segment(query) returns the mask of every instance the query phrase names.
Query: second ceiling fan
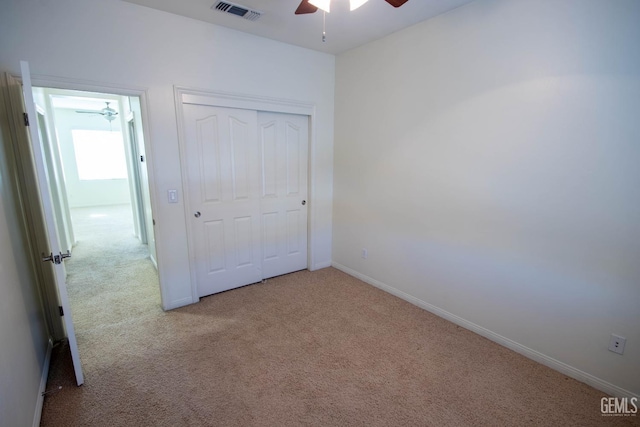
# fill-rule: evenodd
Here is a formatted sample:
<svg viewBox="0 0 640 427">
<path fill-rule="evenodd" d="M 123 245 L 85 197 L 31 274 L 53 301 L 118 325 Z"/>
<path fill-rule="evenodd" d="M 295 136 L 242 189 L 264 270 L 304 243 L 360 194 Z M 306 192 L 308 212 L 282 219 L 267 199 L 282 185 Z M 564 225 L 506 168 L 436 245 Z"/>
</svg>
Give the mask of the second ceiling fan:
<svg viewBox="0 0 640 427">
<path fill-rule="evenodd" d="M 329 13 L 329 8 L 330 0 L 302 0 L 295 12 L 296 15 L 303 14 L 307 14 L 316 12 L 319 8 Z M 389 4 L 397 8 L 404 4 L 409 0 L 384 0 Z M 355 9 L 368 1 L 369 0 L 351 0 L 351 10 Z"/>
<path fill-rule="evenodd" d="M 76 113 L 93 114 L 98 114 L 103 116 L 106 120 L 110 122 L 116 119 L 118 112 L 114 109 L 109 106 L 111 102 L 105 101 L 106 107 L 99 110 L 76 110 Z"/>
</svg>

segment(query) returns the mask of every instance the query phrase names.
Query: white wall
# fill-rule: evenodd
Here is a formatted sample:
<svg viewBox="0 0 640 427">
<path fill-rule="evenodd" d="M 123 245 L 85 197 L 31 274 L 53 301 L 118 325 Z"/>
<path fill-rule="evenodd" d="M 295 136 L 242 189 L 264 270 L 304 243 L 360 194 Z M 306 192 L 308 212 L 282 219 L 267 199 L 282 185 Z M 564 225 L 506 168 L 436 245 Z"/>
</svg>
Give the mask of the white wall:
<svg viewBox="0 0 640 427">
<path fill-rule="evenodd" d="M 127 204 L 131 204 L 130 187 L 127 179 L 89 180 L 81 180 L 79 176 L 72 134 L 72 130 L 92 130 L 122 132 L 120 120 L 114 120 L 111 124 L 100 115 L 78 114 L 73 110 L 62 108 L 54 108 L 55 129 L 57 134 L 64 171 L 66 189 L 70 208 Z"/>
<path fill-rule="evenodd" d="M 337 266 L 403 292 L 405 297 L 466 324 L 495 338 L 509 338 L 520 351 L 535 350 L 550 364 L 553 358 L 581 371 L 573 374 L 616 392 L 640 393 L 640 51 L 640 3 L 636 0 L 481 0 L 339 56 L 336 63 L 336 120 L 334 178 L 334 260 Z M 624 356 L 606 350 L 611 332 L 628 338 Z M 368 259 L 361 259 L 361 248 L 369 249 Z"/>
<path fill-rule="evenodd" d="M 312 167 L 315 171 L 314 202 L 310 207 L 314 218 L 313 228 L 318 231 L 311 267 L 316 268 L 329 265 L 331 261 L 332 171 L 334 67 L 335 57 L 116 0 L 62 0 L 56 1 L 22 0 L 3 5 L 0 21 L 0 68 L 17 73 L 20 59 L 29 60 L 33 75 L 99 82 L 105 85 L 145 89 L 148 96 L 149 137 L 151 152 L 146 153 L 152 161 L 158 262 L 163 291 L 163 303 L 166 309 L 192 302 L 183 196 L 178 204 L 167 204 L 167 189 L 182 189 L 175 107 L 173 90 L 175 85 L 277 98 L 291 99 L 315 104 L 317 123 L 315 131 L 316 143 Z"/>
<path fill-rule="evenodd" d="M 1 426 L 29 426 L 33 424 L 39 400 L 38 398 L 48 343 L 48 334 L 34 277 L 29 260 L 29 254 L 23 222 L 19 217 L 16 205 L 17 201 L 12 183 L 13 160 L 7 152 L 5 145 L 10 143 L 3 131 L 0 135 L 0 334 L 0 422 Z M 1 127 L 6 130 L 6 124 L 3 116 L 0 120 Z"/>
</svg>

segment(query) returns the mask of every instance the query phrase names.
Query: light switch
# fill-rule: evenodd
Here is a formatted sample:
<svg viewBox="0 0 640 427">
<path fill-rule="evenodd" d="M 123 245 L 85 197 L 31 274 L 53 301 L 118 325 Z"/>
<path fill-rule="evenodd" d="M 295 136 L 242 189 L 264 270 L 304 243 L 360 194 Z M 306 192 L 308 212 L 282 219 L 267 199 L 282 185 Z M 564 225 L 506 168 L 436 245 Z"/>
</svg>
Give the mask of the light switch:
<svg viewBox="0 0 640 427">
<path fill-rule="evenodd" d="M 173 189 L 169 190 L 168 191 L 168 202 L 171 203 L 178 203 L 178 195 L 177 190 Z"/>
</svg>

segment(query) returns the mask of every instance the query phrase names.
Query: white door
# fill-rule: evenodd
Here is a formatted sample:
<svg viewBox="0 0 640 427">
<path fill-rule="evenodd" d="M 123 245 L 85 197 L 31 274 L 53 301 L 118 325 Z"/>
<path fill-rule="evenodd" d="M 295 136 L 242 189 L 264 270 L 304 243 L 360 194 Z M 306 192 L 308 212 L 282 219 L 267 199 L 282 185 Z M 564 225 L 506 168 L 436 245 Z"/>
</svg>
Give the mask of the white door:
<svg viewBox="0 0 640 427">
<path fill-rule="evenodd" d="M 261 183 L 260 187 L 262 242 L 262 262 L 263 278 L 268 278 L 307 268 L 307 185 L 308 155 L 308 116 L 265 112 L 258 112 L 258 137 L 260 144 L 261 166 Z"/>
<path fill-rule="evenodd" d="M 157 269 L 157 259 L 155 241 L 154 223 L 150 192 L 149 174 L 147 168 L 148 161 L 144 143 L 145 139 L 141 117 L 142 117 L 140 98 L 131 96 L 129 99 L 133 115 L 133 121 L 132 121 L 137 154 L 140 160 L 137 164 L 140 181 L 141 195 L 144 221 L 146 229 L 146 241 L 149 251 L 151 259 Z"/>
<path fill-rule="evenodd" d="M 130 179 L 133 181 L 132 201 L 132 207 L 134 211 L 134 216 L 139 230 L 139 238 L 142 244 L 147 244 L 147 227 L 145 222 L 143 193 L 140 169 L 142 160 L 138 151 L 138 145 L 134 117 L 132 112 L 131 115 L 127 120 L 128 141 L 129 145 L 128 149 L 132 163 Z"/>
<path fill-rule="evenodd" d="M 262 281 L 260 246 L 259 148 L 257 141 L 257 111 L 252 111 L 191 104 L 183 104 L 187 179 L 189 196 L 191 247 L 199 297 Z"/>
<path fill-rule="evenodd" d="M 33 152 L 38 184 L 43 207 L 49 244 L 54 265 L 56 285 L 64 314 L 64 322 L 71 352 L 77 384 L 81 385 L 84 381 L 71 311 L 68 299 L 64 267 L 62 263 L 62 250 L 57 232 L 48 176 L 43 155 L 42 143 L 37 125 L 38 122 L 32 93 L 31 80 L 28 63 L 22 60 L 21 65 L 23 95 L 26 113 L 30 119 L 28 129 Z"/>
<path fill-rule="evenodd" d="M 54 153 L 54 148 L 51 142 L 46 123 L 45 110 L 40 107 L 36 103 L 37 125 L 42 149 L 46 164 L 47 176 L 49 177 L 50 191 L 52 198 L 54 217 L 56 225 L 57 234 L 60 240 L 60 244 L 63 251 L 72 249 L 73 245 L 72 241 L 67 237 L 70 235 L 66 218 L 66 213 L 61 186 L 59 184 L 61 181 L 61 175 L 59 172 L 57 159 Z"/>
</svg>

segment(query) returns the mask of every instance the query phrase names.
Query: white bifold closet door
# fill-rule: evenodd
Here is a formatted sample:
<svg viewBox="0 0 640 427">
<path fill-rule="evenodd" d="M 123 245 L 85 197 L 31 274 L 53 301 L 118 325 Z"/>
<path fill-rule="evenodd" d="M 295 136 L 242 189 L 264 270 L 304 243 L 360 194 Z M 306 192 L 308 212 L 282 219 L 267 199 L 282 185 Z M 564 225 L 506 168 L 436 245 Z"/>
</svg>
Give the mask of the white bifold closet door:
<svg viewBox="0 0 640 427">
<path fill-rule="evenodd" d="M 183 103 L 185 147 L 191 227 L 190 232 L 193 263 L 199 297 L 258 282 L 263 279 L 307 268 L 307 177 L 308 121 L 306 116 L 262 112 Z"/>
</svg>

